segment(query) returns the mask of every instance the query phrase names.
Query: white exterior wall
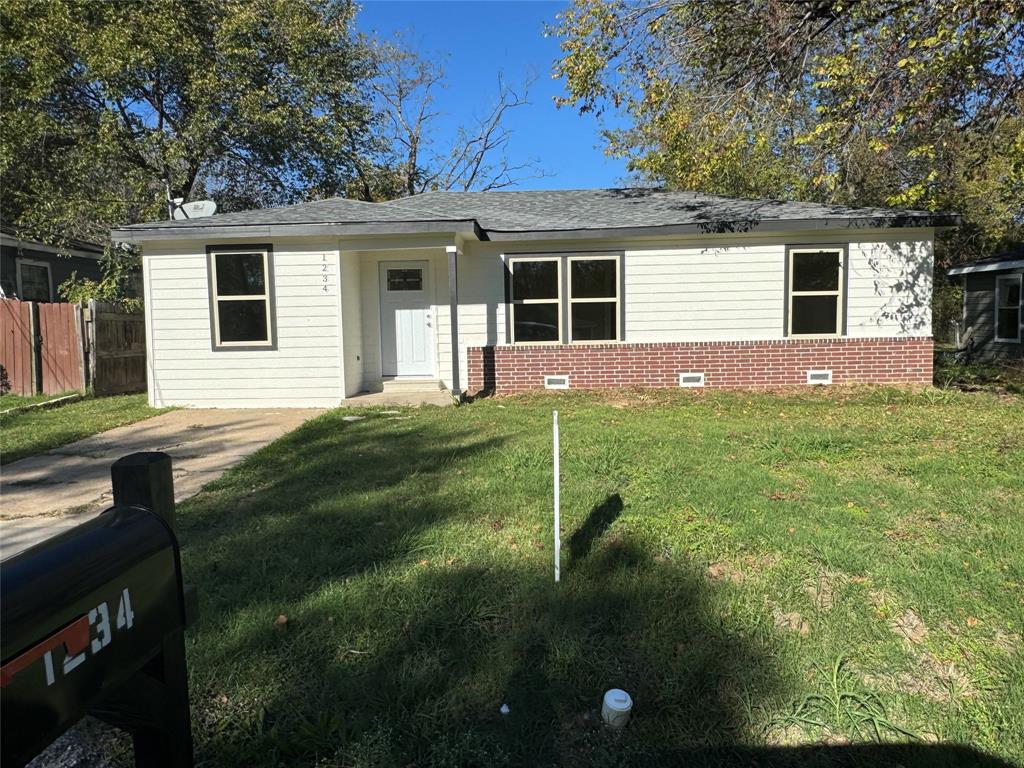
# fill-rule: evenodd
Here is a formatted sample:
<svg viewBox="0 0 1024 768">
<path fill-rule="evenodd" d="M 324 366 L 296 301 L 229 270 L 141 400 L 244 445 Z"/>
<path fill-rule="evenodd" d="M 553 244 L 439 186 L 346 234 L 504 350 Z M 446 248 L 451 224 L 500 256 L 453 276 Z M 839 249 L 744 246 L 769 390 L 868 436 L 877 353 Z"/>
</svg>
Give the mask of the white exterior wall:
<svg viewBox="0 0 1024 768">
<path fill-rule="evenodd" d="M 146 246 L 144 262 L 151 403 L 205 407 L 284 406 L 333 406 L 362 390 L 379 388 L 381 376 L 379 265 L 381 261 L 428 261 L 436 377 L 449 387 L 452 382 L 447 256 L 442 246 L 370 250 L 372 243 L 350 244 L 333 239 L 296 238 L 273 243 L 277 350 L 212 350 L 206 242 L 157 243 Z M 847 325 L 848 337 L 931 336 L 932 230 L 890 230 L 850 239 L 850 234 L 749 235 L 590 242 L 464 243 L 458 260 L 460 384 L 467 386 L 466 347 L 507 343 L 503 259 L 514 254 L 601 251 L 623 251 L 625 342 L 750 341 L 784 339 L 786 245 L 842 244 L 848 246 Z"/>
<path fill-rule="evenodd" d="M 506 343 L 506 319 L 504 269 L 500 254 L 491 243 L 467 243 L 458 259 L 458 277 L 460 356 L 460 380 L 462 387 L 466 388 L 468 378 L 466 347 L 489 346 Z M 451 370 L 450 361 L 446 372 Z"/>
<path fill-rule="evenodd" d="M 341 327 L 339 293 L 339 262 L 336 242 L 298 239 L 273 244 L 274 311 L 276 326 L 277 349 L 258 350 L 212 349 L 207 243 L 194 241 L 145 248 L 144 267 L 150 402 L 155 406 L 232 407 L 321 407 L 337 405 L 343 395 L 341 361 Z"/>
<path fill-rule="evenodd" d="M 847 318 L 848 335 L 852 337 L 884 337 L 893 336 L 930 337 L 932 333 L 931 302 L 933 282 L 933 242 L 929 232 L 926 238 L 910 240 L 896 240 L 852 242 L 849 249 L 848 306 Z"/>
<path fill-rule="evenodd" d="M 754 341 L 784 339 L 786 245 L 846 245 L 848 249 L 846 336 L 859 338 L 899 336 L 926 337 L 931 335 L 932 244 L 930 238 L 907 241 L 885 239 L 867 242 L 801 237 L 793 237 L 720 247 L 706 242 L 684 247 L 625 250 L 625 340 L 634 342 L 701 341 Z"/>
<path fill-rule="evenodd" d="M 351 397 L 364 389 L 364 355 L 362 289 L 362 265 L 357 253 L 343 250 L 340 255 L 341 301 L 341 310 L 343 322 L 342 344 L 342 354 L 344 373 L 344 397 Z"/>
</svg>

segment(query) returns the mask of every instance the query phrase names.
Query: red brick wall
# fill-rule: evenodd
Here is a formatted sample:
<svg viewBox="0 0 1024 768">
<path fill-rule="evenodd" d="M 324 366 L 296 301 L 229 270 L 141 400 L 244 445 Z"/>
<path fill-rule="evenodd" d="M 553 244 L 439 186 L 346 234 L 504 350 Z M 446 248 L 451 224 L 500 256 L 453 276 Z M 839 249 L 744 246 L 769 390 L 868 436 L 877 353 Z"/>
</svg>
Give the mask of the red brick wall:
<svg viewBox="0 0 1024 768">
<path fill-rule="evenodd" d="M 865 339 L 848 338 L 829 340 L 794 340 L 749 342 L 645 343 L 475 347 L 468 348 L 469 393 L 490 390 L 505 394 L 543 387 L 544 375 L 569 375 L 572 389 L 627 387 L 677 387 L 679 372 L 704 372 L 706 388 L 762 388 L 806 384 L 807 369 L 831 369 L 834 383 L 930 384 L 932 380 L 933 342 L 930 338 L 887 338 Z"/>
</svg>

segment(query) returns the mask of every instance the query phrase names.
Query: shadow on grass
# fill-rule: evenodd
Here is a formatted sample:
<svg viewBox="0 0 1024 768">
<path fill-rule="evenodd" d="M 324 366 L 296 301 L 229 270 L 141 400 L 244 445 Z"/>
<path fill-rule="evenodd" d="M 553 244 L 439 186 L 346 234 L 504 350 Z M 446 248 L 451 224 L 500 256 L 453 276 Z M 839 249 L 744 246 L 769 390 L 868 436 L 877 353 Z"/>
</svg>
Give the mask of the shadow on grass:
<svg viewBox="0 0 1024 768">
<path fill-rule="evenodd" d="M 594 543 L 612 524 L 620 515 L 623 509 L 623 503 L 619 493 L 609 495 L 601 504 L 593 508 L 583 523 L 569 538 L 566 545 L 572 558 L 573 563 L 585 557 L 590 551 Z"/>
<path fill-rule="evenodd" d="M 510 548 L 503 538 L 513 526 L 527 537 L 531 528 L 512 508 L 501 533 L 491 527 L 495 509 L 508 504 L 453 478 L 479 473 L 505 440 L 465 429 L 457 419 L 420 426 L 413 420 L 346 422 L 334 414 L 313 421 L 230 473 L 179 514 L 186 579 L 200 586 L 202 618 L 191 640 L 190 671 L 198 761 L 209 765 L 428 766 L 672 765 L 1002 765 L 957 748 L 859 747 L 800 750 L 745 747 L 764 740 L 752 725 L 759 708 L 776 709 L 792 695 L 792 682 L 781 679 L 771 638 L 744 632 L 697 563 L 656 561 L 629 533 L 601 536 L 627 508 L 616 494 L 594 509 L 569 543 L 573 567 L 560 584 L 552 584 L 549 548 Z M 623 733 L 601 727 L 598 710 L 604 690 L 624 687 L 636 700 L 634 720 Z M 279 612 L 288 616 L 286 630 L 273 626 Z"/>
</svg>

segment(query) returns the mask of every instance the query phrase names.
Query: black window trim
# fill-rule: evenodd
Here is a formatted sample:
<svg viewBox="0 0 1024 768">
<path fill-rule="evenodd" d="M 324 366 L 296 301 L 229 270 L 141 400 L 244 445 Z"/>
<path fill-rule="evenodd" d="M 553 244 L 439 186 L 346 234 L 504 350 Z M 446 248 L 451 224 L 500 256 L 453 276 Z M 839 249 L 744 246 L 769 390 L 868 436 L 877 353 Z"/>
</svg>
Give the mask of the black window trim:
<svg viewBox="0 0 1024 768">
<path fill-rule="evenodd" d="M 212 244 L 206 245 L 206 254 L 208 285 L 208 296 L 210 316 L 210 329 L 211 351 L 218 352 L 274 351 L 278 349 L 276 314 L 276 296 L 274 278 L 274 256 L 272 243 L 257 243 L 243 244 L 233 243 L 224 245 Z M 249 344 L 219 344 L 217 338 L 217 314 L 215 283 L 215 255 L 220 254 L 243 253 L 262 253 L 266 253 L 266 271 L 265 278 L 267 290 L 269 343 Z"/>
<path fill-rule="evenodd" d="M 570 345 L 621 344 L 626 343 L 625 308 L 626 304 L 625 289 L 625 254 L 624 250 L 610 250 L 505 252 L 501 254 L 504 276 L 505 334 L 505 344 L 517 346 Z M 570 275 L 569 259 L 587 257 L 607 259 L 614 257 L 617 263 L 618 283 L 618 317 L 617 340 L 571 340 L 569 286 Z M 511 261 L 516 260 L 527 260 L 532 259 L 559 259 L 559 295 L 558 299 L 560 323 L 558 340 L 545 342 L 513 342 L 513 306 Z"/>
<path fill-rule="evenodd" d="M 805 339 L 820 339 L 843 338 L 848 336 L 849 259 L 849 243 L 789 243 L 784 246 L 783 314 L 782 332 L 784 338 Z M 840 255 L 841 286 L 839 293 L 841 318 L 839 334 L 794 334 L 790 332 L 790 321 L 792 297 L 791 292 L 791 256 L 794 251 L 838 251 Z"/>
</svg>

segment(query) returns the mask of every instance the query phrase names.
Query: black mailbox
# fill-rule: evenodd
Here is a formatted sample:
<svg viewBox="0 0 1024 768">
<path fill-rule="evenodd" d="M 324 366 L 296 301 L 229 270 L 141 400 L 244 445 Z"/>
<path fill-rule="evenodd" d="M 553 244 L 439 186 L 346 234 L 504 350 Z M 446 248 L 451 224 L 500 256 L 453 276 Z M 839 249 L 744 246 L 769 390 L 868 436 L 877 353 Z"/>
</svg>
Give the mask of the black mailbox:
<svg viewBox="0 0 1024 768">
<path fill-rule="evenodd" d="M 2 725 L 2 765 L 22 766 L 87 713 L 132 733 L 138 766 L 192 766 L 192 750 L 183 633 L 193 615 L 191 595 L 183 587 L 177 541 L 173 529 L 173 490 L 169 456 L 149 453 L 128 456 L 113 465 L 115 505 L 98 517 L 43 542 L 0 564 L 0 649 L 3 659 L 0 671 L 0 721 Z"/>
</svg>

